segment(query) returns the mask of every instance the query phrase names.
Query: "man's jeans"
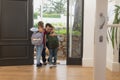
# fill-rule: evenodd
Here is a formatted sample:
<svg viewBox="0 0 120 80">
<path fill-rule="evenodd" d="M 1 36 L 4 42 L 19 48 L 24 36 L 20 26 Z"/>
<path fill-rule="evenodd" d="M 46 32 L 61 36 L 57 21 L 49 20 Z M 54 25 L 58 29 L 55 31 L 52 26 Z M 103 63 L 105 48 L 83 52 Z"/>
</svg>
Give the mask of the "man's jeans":
<svg viewBox="0 0 120 80">
<path fill-rule="evenodd" d="M 42 59 L 43 63 L 46 63 L 46 51 L 45 53 L 46 48 L 43 48 L 42 53 Z"/>
</svg>

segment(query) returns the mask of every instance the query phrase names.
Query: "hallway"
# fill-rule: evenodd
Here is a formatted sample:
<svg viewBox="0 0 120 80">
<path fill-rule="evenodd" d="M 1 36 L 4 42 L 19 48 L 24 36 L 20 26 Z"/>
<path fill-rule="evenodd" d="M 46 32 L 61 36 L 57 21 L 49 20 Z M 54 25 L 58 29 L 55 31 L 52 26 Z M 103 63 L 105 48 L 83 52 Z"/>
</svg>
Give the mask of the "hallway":
<svg viewBox="0 0 120 80">
<path fill-rule="evenodd" d="M 37 68 L 34 64 L 34 66 L 30 65 L 28 66 L 8 66 L 0 67 L 0 80 L 93 80 L 93 68 L 86 68 L 79 66 L 72 66 L 60 65 L 55 66 L 57 67 L 49 68 L 48 64 L 47 66 L 42 66 L 41 68 Z M 110 72 L 108 69 L 107 72 L 107 77 L 106 75 L 107 79 L 105 80 L 120 80 L 120 72 L 116 73 L 118 72 Z"/>
</svg>

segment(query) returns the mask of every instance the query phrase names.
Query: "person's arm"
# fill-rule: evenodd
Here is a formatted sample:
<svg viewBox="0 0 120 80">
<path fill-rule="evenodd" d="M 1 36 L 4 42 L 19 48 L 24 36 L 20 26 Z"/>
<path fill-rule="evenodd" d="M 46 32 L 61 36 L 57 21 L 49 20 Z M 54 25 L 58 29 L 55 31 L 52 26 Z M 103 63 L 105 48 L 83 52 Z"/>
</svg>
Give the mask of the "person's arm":
<svg viewBox="0 0 120 80">
<path fill-rule="evenodd" d="M 56 36 L 58 35 L 54 32 L 55 33 L 51 33 L 50 36 Z"/>
</svg>

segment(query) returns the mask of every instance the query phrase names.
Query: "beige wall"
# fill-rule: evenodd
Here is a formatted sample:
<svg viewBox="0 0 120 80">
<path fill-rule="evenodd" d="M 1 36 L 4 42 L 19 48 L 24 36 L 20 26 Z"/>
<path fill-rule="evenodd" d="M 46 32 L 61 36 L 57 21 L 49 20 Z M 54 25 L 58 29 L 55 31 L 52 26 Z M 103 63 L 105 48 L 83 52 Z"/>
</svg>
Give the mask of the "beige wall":
<svg viewBox="0 0 120 80">
<path fill-rule="evenodd" d="M 83 48 L 84 46 L 83 51 L 83 66 L 88 67 L 92 67 L 93 65 L 93 61 L 94 47 L 94 33 L 95 19 L 95 11 L 96 5 L 95 7 L 96 3 L 96 0 L 84 0 L 84 40 L 83 38 L 84 41 L 83 46 L 84 44 Z"/>
<path fill-rule="evenodd" d="M 119 57 L 118 57 L 119 55 L 118 55 L 118 51 L 115 50 L 114 51 L 112 45 L 111 41 L 110 41 L 107 43 L 107 68 L 110 69 L 111 71 L 116 71 L 117 72 L 117 71 L 120 71 L 120 63 L 118 62 L 118 59 Z M 120 5 L 120 0 L 113 0 L 112 2 L 109 2 L 109 4 L 108 5 L 111 5 L 112 4 L 114 6 L 115 4 Z M 109 22 L 113 22 L 113 20 Z M 109 24 L 112 24 L 112 23 L 109 23 Z M 113 9 L 114 10 L 114 9 Z M 114 11 L 113 11 L 114 12 Z M 109 13 L 108 13 L 109 14 Z M 114 14 L 113 14 L 114 15 Z M 110 39 L 109 40 L 110 40 Z M 119 44 L 118 44 L 119 45 Z"/>
</svg>

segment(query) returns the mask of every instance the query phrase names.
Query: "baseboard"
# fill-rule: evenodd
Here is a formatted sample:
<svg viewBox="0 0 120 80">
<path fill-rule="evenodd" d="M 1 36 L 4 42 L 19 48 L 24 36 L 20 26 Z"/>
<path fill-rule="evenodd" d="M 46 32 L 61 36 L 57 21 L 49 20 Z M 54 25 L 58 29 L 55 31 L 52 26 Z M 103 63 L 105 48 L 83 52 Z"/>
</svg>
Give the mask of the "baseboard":
<svg viewBox="0 0 120 80">
<path fill-rule="evenodd" d="M 120 72 L 120 63 L 118 62 L 107 61 L 107 67 L 110 71 L 115 72 Z"/>
<path fill-rule="evenodd" d="M 119 62 L 115 62 L 109 61 L 107 59 L 106 66 L 110 71 L 116 72 L 120 72 L 120 63 Z M 82 62 L 82 66 L 85 67 L 93 67 L 94 65 L 94 60 L 93 59 L 83 58 Z"/>
<path fill-rule="evenodd" d="M 120 72 L 120 63 L 118 62 L 113 62 L 112 65 L 112 71 L 116 72 Z"/>
<path fill-rule="evenodd" d="M 94 65 L 94 60 L 91 58 L 83 58 L 82 62 L 82 66 L 85 67 L 93 67 Z"/>
<path fill-rule="evenodd" d="M 112 71 L 112 61 L 108 60 L 107 59 L 106 65 L 107 69 L 110 69 L 108 70 Z"/>
</svg>

